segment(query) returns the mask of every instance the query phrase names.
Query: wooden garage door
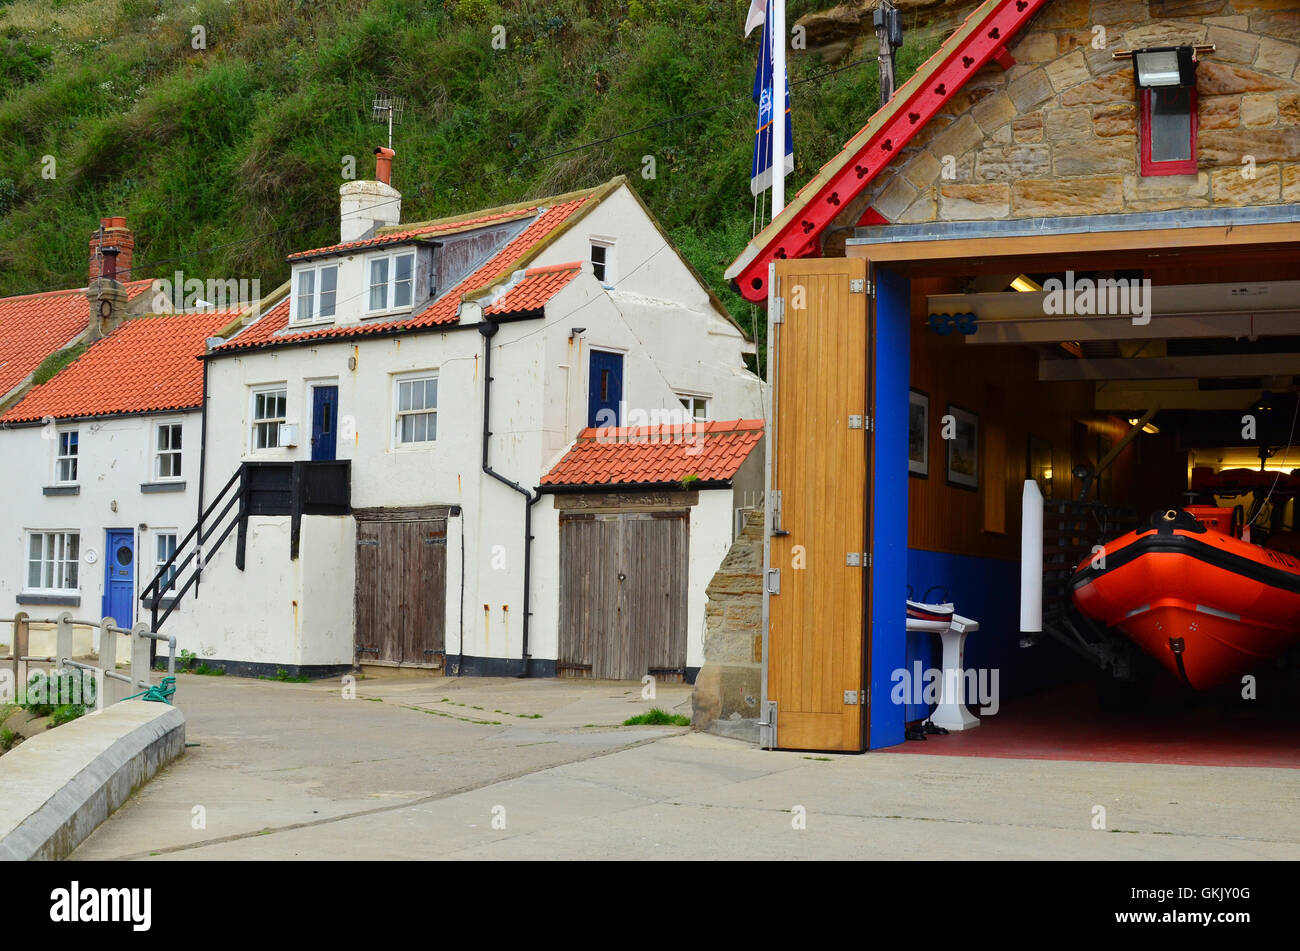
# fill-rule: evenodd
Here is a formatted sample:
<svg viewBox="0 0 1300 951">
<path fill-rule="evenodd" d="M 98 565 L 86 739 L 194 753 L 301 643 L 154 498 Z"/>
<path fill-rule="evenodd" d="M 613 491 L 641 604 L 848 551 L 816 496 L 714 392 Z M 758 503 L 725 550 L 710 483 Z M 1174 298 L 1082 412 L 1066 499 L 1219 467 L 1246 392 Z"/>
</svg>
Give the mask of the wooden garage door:
<svg viewBox="0 0 1300 951">
<path fill-rule="evenodd" d="M 445 642 L 446 547 L 446 519 L 400 521 L 357 521 L 355 635 L 359 661 L 410 665 L 441 666 Z"/>
<path fill-rule="evenodd" d="M 565 513 L 560 518 L 560 617 L 558 666 L 560 673 L 606 679 L 639 679 L 647 673 L 663 677 L 683 674 L 686 662 L 688 554 L 688 518 L 685 512 L 647 513 Z"/>
<path fill-rule="evenodd" d="M 768 595 L 767 699 L 776 703 L 776 747 L 787 749 L 860 751 L 863 747 L 864 614 L 869 556 L 865 506 L 870 432 L 867 377 L 869 371 L 866 261 L 842 259 L 780 261 L 776 266 L 777 294 L 785 299 L 784 321 L 776 326 L 774 338 L 776 381 L 771 449 L 771 488 L 780 494 L 780 531 L 770 537 L 770 567 L 779 572 L 780 592 Z"/>
</svg>

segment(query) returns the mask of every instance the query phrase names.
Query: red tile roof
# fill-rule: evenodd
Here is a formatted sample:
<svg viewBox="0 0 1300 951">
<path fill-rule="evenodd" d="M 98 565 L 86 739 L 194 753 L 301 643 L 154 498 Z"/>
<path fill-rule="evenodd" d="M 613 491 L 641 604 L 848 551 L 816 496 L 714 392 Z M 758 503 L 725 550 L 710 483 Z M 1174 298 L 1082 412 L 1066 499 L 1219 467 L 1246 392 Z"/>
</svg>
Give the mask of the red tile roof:
<svg viewBox="0 0 1300 951">
<path fill-rule="evenodd" d="M 68 290 L 0 299 L 0 398 L 17 387 L 51 354 L 65 347 L 87 328 L 90 310 L 84 289 Z M 141 280 L 125 284 L 129 301 L 147 290 L 153 281 Z"/>
<path fill-rule="evenodd" d="M 598 199 L 592 194 L 545 208 L 530 209 L 537 216 L 523 231 L 454 288 L 414 316 L 374 320 L 296 332 L 284 332 L 288 326 L 289 303 L 287 298 L 218 349 L 225 352 L 290 342 L 342 339 L 378 333 L 456 323 L 460 301 L 466 296 L 482 289 L 505 276 L 562 229 L 566 221 L 587 203 Z"/>
<path fill-rule="evenodd" d="M 293 262 L 315 257 L 331 255 L 361 249 L 370 249 L 409 242 L 415 239 L 435 235 L 443 235 L 471 229 L 488 224 L 521 219 L 535 213 L 536 208 L 511 210 L 489 213 L 475 217 L 443 221 L 408 227 L 394 226 L 381 230 L 370 238 L 289 254 L 287 260 Z"/>
<path fill-rule="evenodd" d="M 598 485 L 679 483 L 693 476 L 704 482 L 730 481 L 763 435 L 763 421 L 758 419 L 735 420 L 681 425 L 584 429 L 568 452 L 541 480 L 542 485 Z"/>
<path fill-rule="evenodd" d="M 572 281 L 581 271 L 581 261 L 527 269 L 519 282 L 509 287 L 495 303 L 484 307 L 483 314 L 491 316 L 517 314 L 541 310 L 555 295 Z"/>
<path fill-rule="evenodd" d="M 232 321 L 239 312 L 226 310 L 211 313 L 137 317 L 129 319 L 107 336 L 90 346 L 84 354 L 45 384 L 33 388 L 14 408 L 0 418 L 2 422 L 32 422 L 48 417 L 71 418 L 196 408 L 202 403 L 202 363 L 196 358 L 205 351 L 205 340 Z"/>
</svg>

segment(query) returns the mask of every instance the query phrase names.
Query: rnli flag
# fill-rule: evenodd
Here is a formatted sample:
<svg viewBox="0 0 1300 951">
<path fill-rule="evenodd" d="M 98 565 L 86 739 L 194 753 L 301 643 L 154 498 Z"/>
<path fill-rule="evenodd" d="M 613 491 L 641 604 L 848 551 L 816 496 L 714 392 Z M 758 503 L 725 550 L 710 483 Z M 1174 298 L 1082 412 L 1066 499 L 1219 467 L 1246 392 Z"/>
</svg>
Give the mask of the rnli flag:
<svg viewBox="0 0 1300 951">
<path fill-rule="evenodd" d="M 762 23 L 763 30 L 753 89 L 753 100 L 758 107 L 753 155 L 751 167 L 751 193 L 757 195 L 772 186 L 773 121 L 776 83 L 774 75 L 773 40 L 771 29 L 773 0 L 767 0 L 765 11 L 760 21 L 756 18 L 754 8 L 760 0 L 754 0 L 747 22 L 747 32 L 758 22 Z M 782 76 L 780 83 L 784 93 L 785 137 L 785 173 L 793 173 L 793 152 L 790 120 L 789 78 Z"/>
</svg>

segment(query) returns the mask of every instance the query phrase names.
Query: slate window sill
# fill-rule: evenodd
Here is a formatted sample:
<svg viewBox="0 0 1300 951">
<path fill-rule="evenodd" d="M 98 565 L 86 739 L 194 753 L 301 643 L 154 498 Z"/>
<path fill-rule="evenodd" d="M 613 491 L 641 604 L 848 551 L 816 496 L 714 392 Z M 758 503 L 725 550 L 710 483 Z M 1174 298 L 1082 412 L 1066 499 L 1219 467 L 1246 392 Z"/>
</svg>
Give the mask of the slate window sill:
<svg viewBox="0 0 1300 951">
<path fill-rule="evenodd" d="M 16 597 L 17 604 L 46 605 L 80 606 L 81 600 L 79 595 L 52 595 L 19 593 Z"/>
<path fill-rule="evenodd" d="M 157 493 L 184 492 L 186 487 L 186 481 L 172 481 L 141 483 L 140 488 L 141 492 L 146 494 Z"/>
<path fill-rule="evenodd" d="M 43 494 L 46 496 L 70 496 L 79 495 L 80 489 L 80 485 L 57 485 L 43 487 Z"/>
</svg>

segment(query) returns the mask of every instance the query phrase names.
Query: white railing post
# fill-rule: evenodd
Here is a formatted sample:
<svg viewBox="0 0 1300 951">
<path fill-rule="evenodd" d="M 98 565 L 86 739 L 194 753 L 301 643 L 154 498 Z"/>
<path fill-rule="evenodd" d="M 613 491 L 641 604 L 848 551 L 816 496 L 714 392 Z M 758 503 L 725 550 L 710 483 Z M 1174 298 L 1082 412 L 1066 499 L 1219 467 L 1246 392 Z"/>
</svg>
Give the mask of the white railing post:
<svg viewBox="0 0 1300 951">
<path fill-rule="evenodd" d="M 55 659 L 51 673 L 63 669 L 67 660 L 72 657 L 74 646 L 74 628 L 71 611 L 62 611 L 56 619 L 56 640 Z"/>
<path fill-rule="evenodd" d="M 106 706 L 116 702 L 127 694 L 123 692 L 118 681 L 104 675 L 108 672 L 115 670 L 116 660 L 117 635 L 114 629 L 117 625 L 115 619 L 106 616 L 100 623 L 97 666 L 100 672 L 96 679 L 96 709 L 101 710 Z"/>
<path fill-rule="evenodd" d="M 150 673 L 150 639 L 142 635 L 148 632 L 148 626 L 142 622 L 136 624 L 131 630 L 131 685 L 130 694 L 138 693 L 143 688 L 151 686 Z"/>
</svg>

